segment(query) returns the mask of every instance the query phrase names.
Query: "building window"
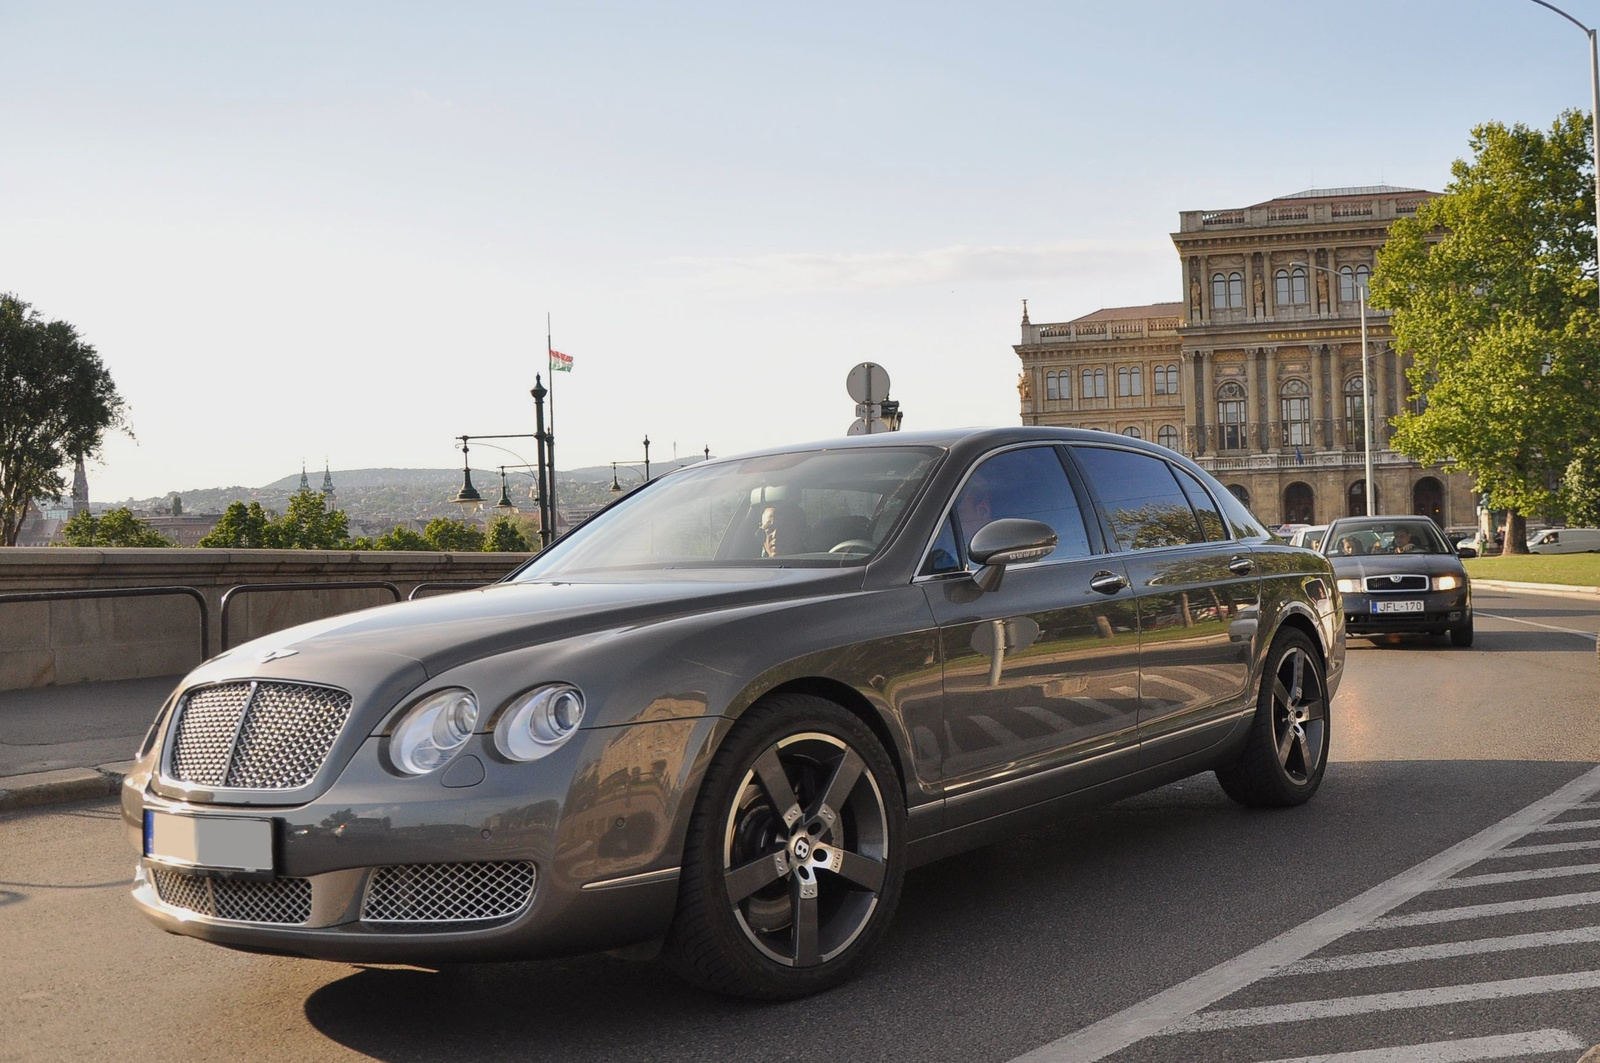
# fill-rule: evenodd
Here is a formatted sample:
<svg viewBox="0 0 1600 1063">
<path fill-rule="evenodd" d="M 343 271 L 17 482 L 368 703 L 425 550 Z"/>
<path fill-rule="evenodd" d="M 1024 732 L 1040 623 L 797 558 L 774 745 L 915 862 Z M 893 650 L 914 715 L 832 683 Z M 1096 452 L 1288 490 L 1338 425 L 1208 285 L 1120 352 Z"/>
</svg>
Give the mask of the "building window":
<svg viewBox="0 0 1600 1063">
<path fill-rule="evenodd" d="M 1139 396 L 1143 394 L 1142 387 L 1142 367 L 1137 366 L 1129 367 L 1118 367 L 1117 374 L 1117 393 L 1119 397 Z"/>
<path fill-rule="evenodd" d="M 1250 496 L 1248 491 L 1242 484 L 1230 484 L 1226 486 L 1230 493 L 1234 495 L 1239 502 L 1248 508 L 1250 504 Z"/>
<path fill-rule="evenodd" d="M 1281 269 L 1275 274 L 1276 286 L 1276 300 L 1279 305 L 1306 305 L 1309 300 L 1306 270 L 1302 267 L 1295 267 L 1292 271 Z"/>
<path fill-rule="evenodd" d="M 1174 395 L 1179 394 L 1178 366 L 1174 365 L 1167 366 L 1156 366 L 1153 371 L 1154 385 L 1154 395 Z"/>
<path fill-rule="evenodd" d="M 1281 415 L 1285 444 L 1298 447 L 1309 445 L 1311 441 L 1310 390 L 1303 380 L 1293 379 L 1286 382 L 1281 389 Z"/>
<path fill-rule="evenodd" d="M 1061 397 L 1060 393 L 1058 373 L 1052 371 L 1046 374 L 1046 400 L 1057 400 Z"/>
<path fill-rule="evenodd" d="M 1140 429 L 1136 426 L 1129 426 L 1123 430 L 1123 435 L 1136 439 L 1143 439 L 1142 434 Z"/>
<path fill-rule="evenodd" d="M 1178 451 L 1178 432 L 1175 426 L 1165 425 L 1158 430 L 1157 442 L 1162 446 L 1174 451 Z"/>
<path fill-rule="evenodd" d="M 1242 273 L 1232 272 L 1226 275 L 1220 272 L 1213 275 L 1212 282 L 1212 304 L 1215 309 L 1241 308 L 1244 304 L 1244 289 Z"/>
<path fill-rule="evenodd" d="M 1359 290 L 1368 286 L 1370 271 L 1367 266 L 1363 265 L 1354 268 L 1347 266 L 1340 268 L 1340 301 L 1351 302 L 1357 301 Z"/>
<path fill-rule="evenodd" d="M 1082 386 L 1080 394 L 1083 399 L 1105 398 L 1107 394 L 1106 387 L 1106 371 L 1103 367 L 1098 369 L 1083 369 L 1082 374 Z"/>
<path fill-rule="evenodd" d="M 1238 272 L 1230 272 L 1228 279 L 1229 307 L 1234 308 L 1242 308 L 1244 304 L 1244 286 L 1242 274 Z"/>
<path fill-rule="evenodd" d="M 1344 403 L 1346 427 L 1346 439 L 1353 445 L 1363 445 L 1365 437 L 1365 425 L 1362 376 L 1353 376 L 1346 382 L 1344 390 Z"/>
<path fill-rule="evenodd" d="M 1245 391 L 1238 383 L 1230 381 L 1218 388 L 1217 397 L 1219 438 L 1218 443 L 1219 449 L 1228 450 L 1244 449 L 1247 445 L 1247 430 L 1245 422 Z"/>
</svg>

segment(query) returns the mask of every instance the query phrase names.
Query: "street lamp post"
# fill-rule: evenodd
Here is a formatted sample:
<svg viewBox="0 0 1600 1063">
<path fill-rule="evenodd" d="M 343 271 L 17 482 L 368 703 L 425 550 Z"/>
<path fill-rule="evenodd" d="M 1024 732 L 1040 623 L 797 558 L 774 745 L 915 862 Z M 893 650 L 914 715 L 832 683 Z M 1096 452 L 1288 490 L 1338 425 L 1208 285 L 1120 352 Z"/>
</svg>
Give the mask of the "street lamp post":
<svg viewBox="0 0 1600 1063">
<path fill-rule="evenodd" d="M 1376 516 L 1373 462 L 1373 426 L 1366 308 L 1368 289 L 1358 276 L 1355 280 L 1355 287 L 1358 295 L 1360 315 L 1364 464 L 1365 508 L 1367 516 Z M 1290 266 L 1303 266 L 1329 274 L 1337 279 L 1340 275 L 1333 269 L 1309 263 L 1294 262 Z"/>
<path fill-rule="evenodd" d="M 1588 36 L 1591 64 L 1591 120 L 1592 158 L 1595 171 L 1597 238 L 1597 297 L 1600 297 L 1600 51 L 1597 47 L 1597 30 L 1587 26 L 1563 10 L 1546 0 L 1531 0 L 1535 3 L 1561 16 L 1582 30 Z"/>
</svg>

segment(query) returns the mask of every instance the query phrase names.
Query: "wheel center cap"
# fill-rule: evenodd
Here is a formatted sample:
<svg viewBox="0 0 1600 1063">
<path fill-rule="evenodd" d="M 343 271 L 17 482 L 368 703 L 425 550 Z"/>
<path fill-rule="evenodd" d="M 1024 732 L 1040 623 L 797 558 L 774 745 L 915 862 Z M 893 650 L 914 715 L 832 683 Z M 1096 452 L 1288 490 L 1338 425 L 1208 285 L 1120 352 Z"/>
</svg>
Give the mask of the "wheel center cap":
<svg viewBox="0 0 1600 1063">
<path fill-rule="evenodd" d="M 812 846 L 811 840 L 805 832 L 801 832 L 792 841 L 790 847 L 792 854 L 797 861 L 806 861 L 809 857 Z"/>
</svg>

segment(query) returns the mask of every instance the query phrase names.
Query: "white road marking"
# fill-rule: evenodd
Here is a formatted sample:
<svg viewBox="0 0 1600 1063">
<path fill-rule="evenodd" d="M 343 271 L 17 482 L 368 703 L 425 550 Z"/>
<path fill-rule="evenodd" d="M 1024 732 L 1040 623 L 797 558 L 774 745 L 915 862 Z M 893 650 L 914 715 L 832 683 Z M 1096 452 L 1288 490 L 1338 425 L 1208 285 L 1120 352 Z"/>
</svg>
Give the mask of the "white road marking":
<svg viewBox="0 0 1600 1063">
<path fill-rule="evenodd" d="M 1492 854 L 1488 854 L 1484 859 L 1513 859 L 1527 856 L 1595 849 L 1600 848 L 1600 839 L 1573 842 L 1553 843 L 1508 848 Z"/>
<path fill-rule="evenodd" d="M 1285 1004 L 1213 1011 L 1193 1015 L 1163 1032 L 1169 1034 L 1206 1032 L 1461 1003 L 1529 996 L 1600 988 L 1600 969 L 1559 974 L 1308 1001 Z"/>
<path fill-rule="evenodd" d="M 1600 640 L 1600 636 L 1596 633 L 1579 629 L 1573 629 L 1545 624 L 1527 620 L 1476 610 L 1476 615 L 1487 617 L 1563 633 L 1580 636 L 1592 640 Z"/>
<path fill-rule="evenodd" d="M 1540 824 L 1531 828 L 1529 833 L 1538 833 L 1559 832 L 1576 830 L 1600 828 L 1600 819 L 1592 819 L 1588 820 L 1566 821 Z"/>
<path fill-rule="evenodd" d="M 1435 884 L 1434 890 L 1466 888 L 1506 883 L 1596 874 L 1600 874 L 1600 862 L 1575 865 L 1565 865 L 1547 868 L 1487 874 L 1452 878 Z"/>
<path fill-rule="evenodd" d="M 1433 910 L 1376 919 L 1357 930 L 1381 930 L 1528 912 L 1600 904 L 1600 892 L 1586 892 Z"/>
<path fill-rule="evenodd" d="M 1573 929 L 1458 941 L 1422 946 L 1414 946 L 1301 960 L 1275 972 L 1278 977 L 1360 969 L 1465 956 L 1583 943 L 1600 942 L 1600 926 L 1587 926 Z"/>
<path fill-rule="evenodd" d="M 1532 1032 L 1429 1043 L 1392 1048 L 1371 1049 L 1279 1060 L 1271 1063 L 1465 1063 L 1469 1061 L 1503 1059 L 1522 1056 L 1583 1049 L 1587 1044 L 1566 1031 L 1547 1029 Z"/>
<path fill-rule="evenodd" d="M 1015 1063 L 1091 1063 L 1156 1034 L 1284 966 L 1304 958 L 1353 931 L 1375 923 L 1383 914 L 1427 891 L 1436 882 L 1452 876 L 1527 834 L 1531 829 L 1600 794 L 1600 768 L 1592 769 L 1550 794 L 1437 855 L 1266 942 L 1124 1010 L 1016 1058 Z M 1584 903 L 1600 903 L 1600 892 Z"/>
</svg>

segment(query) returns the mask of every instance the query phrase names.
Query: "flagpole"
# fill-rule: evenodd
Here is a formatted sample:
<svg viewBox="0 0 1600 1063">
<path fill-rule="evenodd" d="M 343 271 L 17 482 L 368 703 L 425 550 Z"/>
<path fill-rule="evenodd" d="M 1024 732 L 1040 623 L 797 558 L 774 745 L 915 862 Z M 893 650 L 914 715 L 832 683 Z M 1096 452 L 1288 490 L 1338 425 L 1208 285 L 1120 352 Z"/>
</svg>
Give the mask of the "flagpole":
<svg viewBox="0 0 1600 1063">
<path fill-rule="evenodd" d="M 550 395 L 550 414 L 548 452 L 551 505 L 550 509 L 552 524 L 552 532 L 558 534 L 556 510 L 557 497 L 554 434 L 554 378 L 551 330 L 551 315 L 547 310 L 547 373 L 551 376 Z"/>
</svg>

